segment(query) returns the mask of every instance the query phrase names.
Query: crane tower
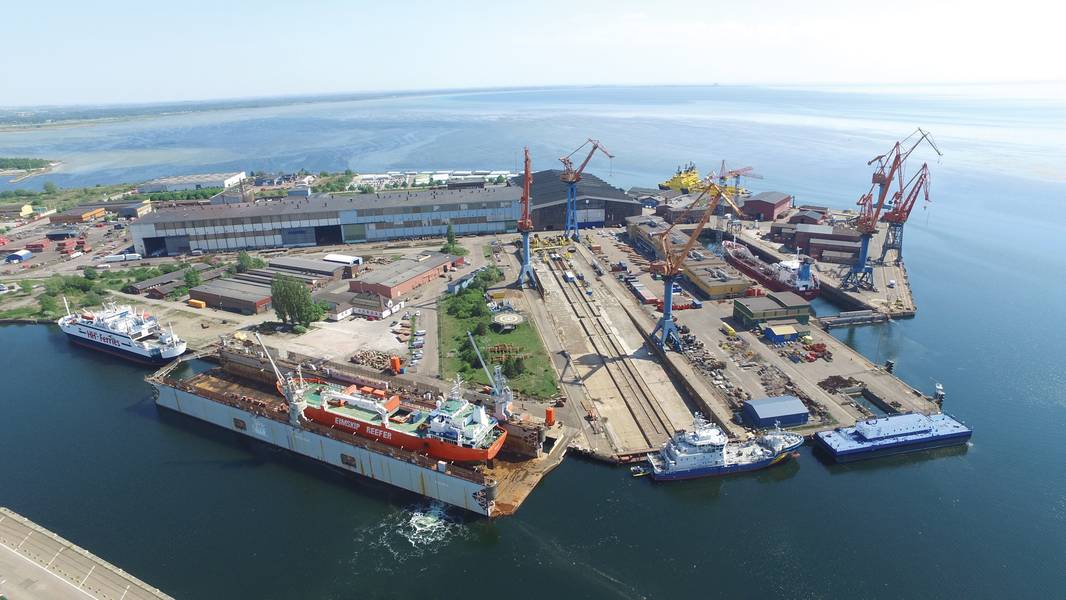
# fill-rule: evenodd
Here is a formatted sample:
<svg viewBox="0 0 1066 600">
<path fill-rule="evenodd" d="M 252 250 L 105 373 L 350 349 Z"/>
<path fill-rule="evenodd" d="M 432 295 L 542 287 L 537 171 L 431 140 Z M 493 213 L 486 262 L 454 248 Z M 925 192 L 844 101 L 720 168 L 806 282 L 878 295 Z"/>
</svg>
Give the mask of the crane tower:
<svg viewBox="0 0 1066 600">
<path fill-rule="evenodd" d="M 598 141 L 590 138 L 571 153 L 559 159 L 563 164 L 563 171 L 560 177 L 563 182 L 567 183 L 567 197 L 564 236 L 579 241 L 579 226 L 577 217 L 576 196 L 576 185 L 580 180 L 583 172 L 597 150 L 599 150 L 609 158 L 614 158 Z M 570 157 L 591 143 L 592 146 L 586 157 L 576 170 L 573 166 Z"/>
</svg>

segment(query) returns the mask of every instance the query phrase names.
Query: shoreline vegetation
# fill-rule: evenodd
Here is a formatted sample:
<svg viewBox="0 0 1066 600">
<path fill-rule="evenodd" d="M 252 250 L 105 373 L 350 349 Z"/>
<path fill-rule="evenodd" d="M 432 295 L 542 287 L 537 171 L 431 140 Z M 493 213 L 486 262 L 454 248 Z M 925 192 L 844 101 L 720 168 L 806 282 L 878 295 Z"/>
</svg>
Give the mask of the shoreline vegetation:
<svg viewBox="0 0 1066 600">
<path fill-rule="evenodd" d="M 46 159 L 35 158 L 7 157 L 0 157 L 0 176 L 6 177 L 14 176 L 8 183 L 17 183 L 26 179 L 48 173 L 60 166 L 62 162 Z"/>
</svg>

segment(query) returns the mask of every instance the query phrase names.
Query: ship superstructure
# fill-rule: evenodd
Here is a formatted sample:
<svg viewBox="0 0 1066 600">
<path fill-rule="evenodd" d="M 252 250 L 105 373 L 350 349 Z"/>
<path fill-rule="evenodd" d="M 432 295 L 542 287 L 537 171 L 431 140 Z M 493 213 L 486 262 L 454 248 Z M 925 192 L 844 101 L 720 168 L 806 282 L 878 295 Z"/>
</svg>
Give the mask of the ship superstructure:
<svg viewBox="0 0 1066 600">
<path fill-rule="evenodd" d="M 79 312 L 71 312 L 65 298 L 66 314 L 57 321 L 58 326 L 72 341 L 81 345 L 139 362 L 151 364 L 164 364 L 182 355 L 186 350 L 186 342 L 175 335 L 171 329 L 164 329 L 155 318 L 142 311 L 138 312 L 129 305 L 108 304 L 98 311 L 84 309 Z"/>
<path fill-rule="evenodd" d="M 972 430 L 960 421 L 944 413 L 929 415 L 910 413 L 871 419 L 859 422 L 855 426 L 838 428 L 832 431 L 819 432 L 814 436 L 817 444 L 838 462 L 847 462 L 875 457 L 964 444 L 971 438 Z"/>
<path fill-rule="evenodd" d="M 726 260 L 741 271 L 772 291 L 791 291 L 808 300 L 818 297 L 821 285 L 812 270 L 813 261 L 810 257 L 799 255 L 795 258 L 772 264 L 768 264 L 757 257 L 743 244 L 732 241 L 723 241 Z"/>
<path fill-rule="evenodd" d="M 691 430 L 682 430 L 675 433 L 659 452 L 647 455 L 650 468 L 634 467 L 634 473 L 638 475 L 649 475 L 656 480 L 688 479 L 729 474 L 766 468 L 789 458 L 794 450 L 803 444 L 803 437 L 777 428 L 746 442 L 732 442 L 718 426 L 708 421 L 699 413 L 695 413 Z"/>
</svg>

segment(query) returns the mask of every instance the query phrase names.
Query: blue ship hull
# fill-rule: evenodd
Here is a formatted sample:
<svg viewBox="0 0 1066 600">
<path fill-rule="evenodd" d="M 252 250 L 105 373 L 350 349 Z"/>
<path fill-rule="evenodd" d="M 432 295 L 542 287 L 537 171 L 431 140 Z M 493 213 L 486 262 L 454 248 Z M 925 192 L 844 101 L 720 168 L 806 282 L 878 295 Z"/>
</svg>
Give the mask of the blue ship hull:
<svg viewBox="0 0 1066 600">
<path fill-rule="evenodd" d="M 965 432 L 935 437 L 916 441 L 902 441 L 897 443 L 873 446 L 858 449 L 843 451 L 836 450 L 823 441 L 820 436 L 815 436 L 818 447 L 830 455 L 836 462 L 841 463 L 851 462 L 887 456 L 916 452 L 931 449 L 948 447 L 965 444 L 973 434 L 970 430 Z"/>
<path fill-rule="evenodd" d="M 107 344 L 68 334 L 68 339 L 78 345 L 100 351 L 135 362 L 142 364 L 154 366 L 161 366 L 168 363 L 171 359 L 163 358 L 160 353 L 156 352 L 151 356 L 147 356 L 119 349 Z"/>
<path fill-rule="evenodd" d="M 773 457 L 757 462 L 740 465 L 710 467 L 680 471 L 656 473 L 653 469 L 650 474 L 651 478 L 656 481 L 665 481 L 693 479 L 707 477 L 722 476 L 763 469 L 783 461 L 791 456 L 792 448 Z"/>
</svg>

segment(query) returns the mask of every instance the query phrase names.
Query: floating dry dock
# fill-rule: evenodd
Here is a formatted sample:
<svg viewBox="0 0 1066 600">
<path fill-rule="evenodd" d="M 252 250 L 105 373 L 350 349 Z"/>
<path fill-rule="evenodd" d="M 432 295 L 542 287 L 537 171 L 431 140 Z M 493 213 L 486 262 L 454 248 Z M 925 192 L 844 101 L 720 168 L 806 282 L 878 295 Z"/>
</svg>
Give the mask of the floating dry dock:
<svg viewBox="0 0 1066 600">
<path fill-rule="evenodd" d="M 568 443 L 555 443 L 546 455 L 540 449 L 545 437 L 569 437 L 564 427 L 546 428 L 542 422 L 527 417 L 516 417 L 502 424 L 508 431 L 510 443 L 505 445 L 500 457 L 483 464 L 455 464 L 365 438 L 303 418 L 275 389 L 275 375 L 261 350 L 246 347 L 238 343 L 222 343 L 216 351 L 197 358 L 219 363 L 218 367 L 199 373 L 182 375 L 181 362 L 165 367 L 146 379 L 157 391 L 157 405 L 201 420 L 277 447 L 286 449 L 329 465 L 482 515 L 492 517 L 512 514 L 546 474 L 562 460 Z M 336 380 L 362 384 L 371 383 L 363 376 L 347 373 L 338 366 L 329 372 Z M 296 365 L 279 356 L 279 368 L 295 369 Z"/>
</svg>

